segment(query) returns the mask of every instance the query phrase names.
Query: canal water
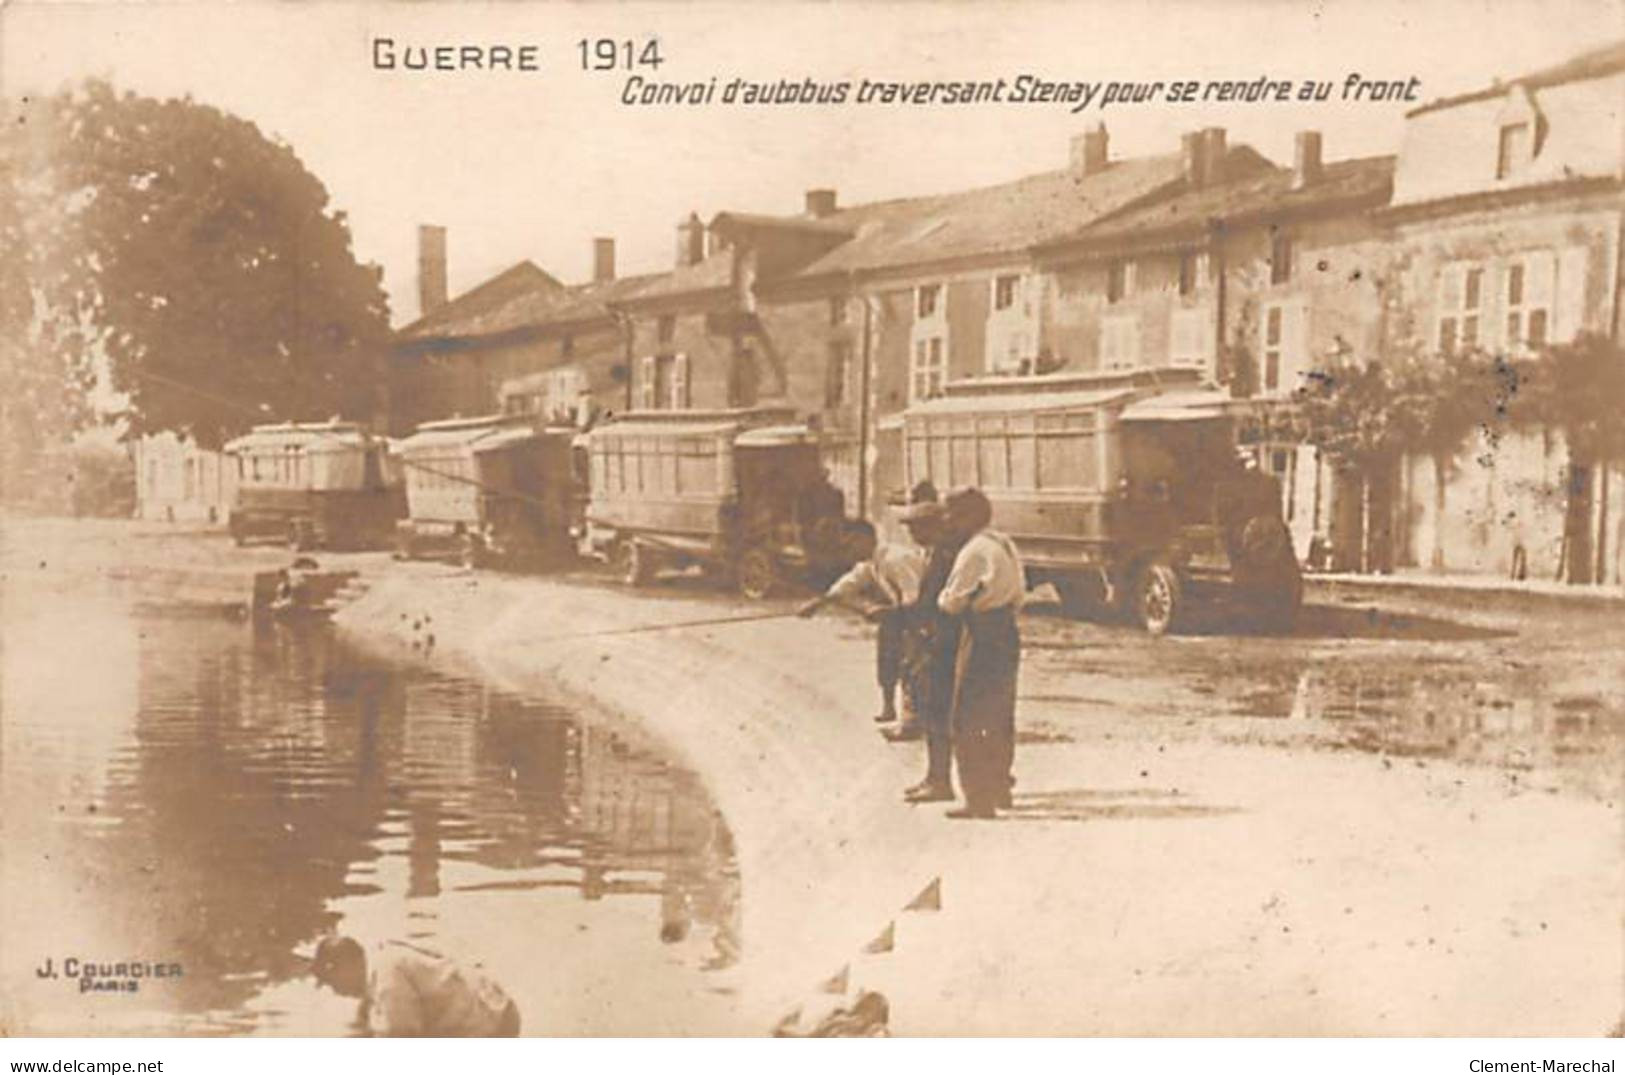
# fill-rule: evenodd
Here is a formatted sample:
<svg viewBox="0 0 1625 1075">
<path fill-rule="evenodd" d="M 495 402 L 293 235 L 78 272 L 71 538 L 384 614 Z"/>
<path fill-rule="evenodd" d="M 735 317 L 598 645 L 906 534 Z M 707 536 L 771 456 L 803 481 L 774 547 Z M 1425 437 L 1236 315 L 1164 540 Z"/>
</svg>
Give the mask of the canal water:
<svg viewBox="0 0 1625 1075">
<path fill-rule="evenodd" d="M 4 1028 L 11 1033 L 351 1034 L 355 1005 L 314 986 L 296 952 L 337 928 L 367 942 L 398 938 L 486 968 L 519 1001 L 525 1033 L 664 1034 L 734 1033 L 732 970 L 738 958 L 739 882 L 729 831 L 697 778 L 627 729 L 598 724 L 545 699 L 509 694 L 433 662 L 383 659 L 346 646 L 323 624 L 260 626 L 162 608 L 142 611 L 79 593 L 65 601 L 30 601 L 36 618 L 6 631 L 3 761 L 4 825 Z M 145 964 L 136 991 L 88 991 L 62 971 L 69 958 L 98 965 Z"/>
</svg>

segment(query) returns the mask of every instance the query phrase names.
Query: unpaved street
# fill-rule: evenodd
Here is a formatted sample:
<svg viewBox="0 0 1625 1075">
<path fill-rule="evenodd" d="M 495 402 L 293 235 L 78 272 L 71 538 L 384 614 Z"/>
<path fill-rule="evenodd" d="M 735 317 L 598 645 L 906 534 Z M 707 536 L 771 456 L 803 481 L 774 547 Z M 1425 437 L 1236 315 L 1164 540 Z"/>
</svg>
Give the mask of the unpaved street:
<svg viewBox="0 0 1625 1075">
<path fill-rule="evenodd" d="M 996 822 L 948 822 L 939 806 L 905 806 L 898 794 L 923 768 L 918 744 L 887 745 L 875 732 L 870 629 L 844 614 L 791 618 L 792 597 L 750 604 L 683 577 L 633 592 L 590 571 L 564 577 L 514 576 L 369 556 L 323 558 L 361 571 L 366 592 L 336 615 L 336 631 L 396 663 L 473 665 L 500 687 L 558 698 L 650 733 L 703 779 L 735 838 L 743 887 L 743 941 L 733 1033 L 760 1034 L 837 972 L 889 996 L 895 1033 L 1597 1035 L 1618 1029 L 1625 989 L 1625 835 L 1620 812 L 1625 713 L 1618 603 L 1501 603 L 1476 611 L 1452 600 L 1322 601 L 1289 637 L 1243 637 L 1200 623 L 1192 633 L 1153 641 L 1124 626 L 1069 621 L 1040 610 L 1025 616 L 1015 809 Z M 221 538 L 118 532 L 122 582 L 154 600 L 152 577 L 170 597 L 239 585 L 246 565 L 274 566 L 285 553 L 231 550 Z M 12 533 L 7 556 L 7 633 L 20 629 L 17 571 L 43 572 L 25 590 L 68 593 L 106 553 L 106 537 L 85 530 Z M 505 943 L 509 981 L 535 973 L 536 952 Z M 940 879 L 941 910 L 902 910 L 932 879 Z M 568 1032 L 544 1017 L 526 1024 L 541 1032 Z"/>
</svg>

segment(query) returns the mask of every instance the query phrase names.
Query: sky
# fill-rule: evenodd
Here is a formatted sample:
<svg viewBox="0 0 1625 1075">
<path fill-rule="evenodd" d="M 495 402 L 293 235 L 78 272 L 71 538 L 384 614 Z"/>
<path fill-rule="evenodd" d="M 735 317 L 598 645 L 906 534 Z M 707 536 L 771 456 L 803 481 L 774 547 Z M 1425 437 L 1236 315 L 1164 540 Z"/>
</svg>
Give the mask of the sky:
<svg viewBox="0 0 1625 1075">
<path fill-rule="evenodd" d="M 187 95 L 243 116 L 291 145 L 349 217 L 359 258 L 382 265 L 396 325 L 417 316 L 416 229 L 421 222 L 446 225 L 453 294 L 527 257 L 568 283 L 590 276 L 592 238 L 613 236 L 621 274 L 670 268 L 677 222 L 692 211 L 800 212 L 805 189 L 832 186 L 843 204 L 981 186 L 1066 164 L 1069 138 L 1104 120 L 1114 157 L 1175 151 L 1182 131 L 1215 125 L 1281 163 L 1290 163 L 1295 131 L 1320 129 L 1327 160 L 1398 151 L 1407 103 L 1341 100 L 1344 79 L 1418 80 L 1423 101 L 1483 87 L 1625 37 L 1625 0 L 1467 0 L 1324 2 L 1253 0 L 854 3 L 146 4 L 13 2 L 0 8 L 0 94 L 42 93 L 87 76 L 160 98 Z M 663 64 L 632 73 L 660 82 L 773 81 L 1013 79 L 1024 72 L 1053 81 L 1317 80 L 1335 83 L 1331 101 L 1312 103 L 1117 104 L 1076 114 L 1057 104 L 890 105 L 625 105 L 626 71 L 583 71 L 579 40 L 657 41 Z M 376 69 L 372 61 L 379 38 L 404 46 L 534 46 L 540 71 Z"/>
</svg>

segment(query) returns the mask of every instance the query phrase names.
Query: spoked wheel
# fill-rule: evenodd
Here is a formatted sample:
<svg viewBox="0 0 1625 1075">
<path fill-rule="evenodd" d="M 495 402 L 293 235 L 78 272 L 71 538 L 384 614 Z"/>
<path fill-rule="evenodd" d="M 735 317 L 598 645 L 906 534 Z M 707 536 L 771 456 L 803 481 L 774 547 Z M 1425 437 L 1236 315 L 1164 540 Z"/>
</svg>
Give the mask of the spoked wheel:
<svg viewBox="0 0 1625 1075">
<path fill-rule="evenodd" d="M 1134 593 L 1136 615 L 1146 631 L 1154 637 L 1165 635 L 1174 624 L 1182 606 L 1182 588 L 1177 572 L 1167 562 L 1155 561 L 1143 567 L 1138 577 Z"/>
<path fill-rule="evenodd" d="M 777 581 L 777 571 L 773 556 L 764 548 L 753 548 L 745 551 L 740 558 L 736 571 L 739 590 L 745 596 L 753 600 L 763 599 L 771 593 Z"/>
</svg>

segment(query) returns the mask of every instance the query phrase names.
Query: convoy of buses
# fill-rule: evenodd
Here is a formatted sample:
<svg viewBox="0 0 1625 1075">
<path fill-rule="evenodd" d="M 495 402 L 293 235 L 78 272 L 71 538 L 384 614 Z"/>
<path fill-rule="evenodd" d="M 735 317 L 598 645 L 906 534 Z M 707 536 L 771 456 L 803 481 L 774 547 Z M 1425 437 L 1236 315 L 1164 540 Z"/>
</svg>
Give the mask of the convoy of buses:
<svg viewBox="0 0 1625 1075">
<path fill-rule="evenodd" d="M 585 557 L 607 562 L 629 585 L 649 584 L 662 569 L 694 566 L 756 599 L 791 586 L 824 586 L 853 562 L 855 516 L 823 468 L 823 436 L 788 408 L 766 406 L 728 410 L 635 411 L 613 416 L 587 431 L 538 425 L 526 415 L 430 421 L 397 442 L 342 422 L 259 426 L 226 446 L 239 471 L 238 499 L 228 523 L 237 542 L 271 538 L 297 548 L 393 548 L 400 558 L 444 557 L 475 567 L 560 568 Z M 1172 629 L 1194 599 L 1238 602 L 1264 622 L 1284 622 L 1301 602 L 1302 585 L 1274 478 L 1244 466 L 1236 451 L 1237 404 L 1184 371 L 987 378 L 950 384 L 942 395 L 909 408 L 902 421 L 905 484 L 978 485 L 995 505 L 994 525 L 1016 540 L 1034 585 L 1051 582 L 1068 608 L 1102 607 L 1129 614 L 1153 634 Z"/>
</svg>

